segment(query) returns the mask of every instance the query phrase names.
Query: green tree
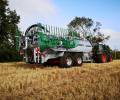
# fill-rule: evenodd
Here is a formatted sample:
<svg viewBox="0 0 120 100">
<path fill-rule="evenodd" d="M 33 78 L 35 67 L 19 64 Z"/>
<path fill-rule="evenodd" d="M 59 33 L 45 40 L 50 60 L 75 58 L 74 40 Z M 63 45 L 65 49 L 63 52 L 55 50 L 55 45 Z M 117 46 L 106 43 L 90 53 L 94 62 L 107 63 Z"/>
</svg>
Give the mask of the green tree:
<svg viewBox="0 0 120 100">
<path fill-rule="evenodd" d="M 81 17 L 76 17 L 68 24 L 68 28 L 72 30 L 77 32 L 77 34 L 79 34 L 74 36 L 79 36 L 81 39 L 81 37 L 86 39 L 90 42 L 93 47 L 94 45 L 94 44 L 102 42 L 110 38 L 108 37 L 110 36 L 106 36 L 100 32 L 101 27 L 101 23 L 99 22 L 94 22 L 91 18 Z"/>
<path fill-rule="evenodd" d="M 15 46 L 15 38 L 16 32 L 18 28 L 18 26 L 17 26 L 19 22 L 20 18 L 20 16 L 18 16 L 15 10 L 13 11 L 10 10 L 8 6 L 8 1 L 6 0 L 0 0 L 0 48 L 14 48 Z"/>
</svg>

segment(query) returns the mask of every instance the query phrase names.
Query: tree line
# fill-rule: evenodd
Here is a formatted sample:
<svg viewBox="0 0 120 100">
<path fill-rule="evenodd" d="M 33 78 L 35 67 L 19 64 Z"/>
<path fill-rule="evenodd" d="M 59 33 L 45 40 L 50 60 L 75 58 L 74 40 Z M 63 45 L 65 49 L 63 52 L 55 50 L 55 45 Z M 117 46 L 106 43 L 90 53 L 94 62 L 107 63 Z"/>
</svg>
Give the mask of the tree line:
<svg viewBox="0 0 120 100">
<path fill-rule="evenodd" d="M 9 6 L 7 5 L 9 5 L 7 0 L 0 0 L 0 61 L 14 61 L 19 60 L 19 56 L 18 51 L 14 48 L 16 48 L 15 41 L 16 43 L 16 32 L 18 29 L 18 24 L 20 21 L 20 16 L 18 16 L 15 10 L 11 11 L 13 10 L 10 10 Z"/>
</svg>

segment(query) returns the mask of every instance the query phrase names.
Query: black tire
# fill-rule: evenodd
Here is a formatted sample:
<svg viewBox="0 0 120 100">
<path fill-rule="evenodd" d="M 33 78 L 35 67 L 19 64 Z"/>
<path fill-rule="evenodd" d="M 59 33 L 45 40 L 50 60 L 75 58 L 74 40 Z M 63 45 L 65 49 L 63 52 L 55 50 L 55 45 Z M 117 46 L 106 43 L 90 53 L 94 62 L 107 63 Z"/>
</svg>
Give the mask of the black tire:
<svg viewBox="0 0 120 100">
<path fill-rule="evenodd" d="M 83 62 L 82 55 L 80 54 L 75 54 L 74 57 L 74 66 L 82 66 Z"/>
<path fill-rule="evenodd" d="M 110 54 L 106 56 L 108 56 L 108 57 L 107 61 L 110 62 L 114 61 L 113 60 L 113 58 L 111 54 Z"/>
<path fill-rule="evenodd" d="M 94 59 L 95 63 L 106 63 L 107 61 L 107 55 L 105 54 L 96 54 L 98 55 L 94 55 Z"/>
<path fill-rule="evenodd" d="M 92 57 L 94 62 L 97 63 L 98 63 L 98 55 L 93 55 Z"/>
<path fill-rule="evenodd" d="M 69 67 L 73 65 L 73 61 L 72 57 L 69 53 L 65 53 L 63 57 L 60 58 L 60 66 L 63 67 Z"/>
</svg>

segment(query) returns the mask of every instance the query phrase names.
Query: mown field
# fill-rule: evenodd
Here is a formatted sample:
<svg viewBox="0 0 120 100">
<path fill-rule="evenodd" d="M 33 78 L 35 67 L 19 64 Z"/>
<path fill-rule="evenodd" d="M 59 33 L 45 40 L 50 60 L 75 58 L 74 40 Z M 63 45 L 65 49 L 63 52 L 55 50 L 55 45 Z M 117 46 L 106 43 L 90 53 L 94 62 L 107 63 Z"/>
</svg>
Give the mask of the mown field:
<svg viewBox="0 0 120 100">
<path fill-rule="evenodd" d="M 50 67 L 42 67 L 44 66 L 25 64 L 24 62 L 4 63 L 0 63 L 0 100 L 120 100 L 120 61 L 118 60 L 108 63 L 100 64 L 90 63 L 86 63 L 81 67 L 77 67 L 77 66 L 69 68 L 60 68 L 56 66 Z"/>
</svg>

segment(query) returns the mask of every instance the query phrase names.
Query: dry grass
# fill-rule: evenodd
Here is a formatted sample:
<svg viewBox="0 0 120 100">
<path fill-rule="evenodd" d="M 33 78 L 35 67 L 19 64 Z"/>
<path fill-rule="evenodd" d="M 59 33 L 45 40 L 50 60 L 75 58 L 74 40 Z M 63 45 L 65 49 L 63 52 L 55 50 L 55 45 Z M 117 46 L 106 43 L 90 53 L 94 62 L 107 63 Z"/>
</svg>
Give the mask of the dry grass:
<svg viewBox="0 0 120 100">
<path fill-rule="evenodd" d="M 0 63 L 0 100 L 48 100 L 46 99 L 53 100 L 103 100 L 120 100 L 120 61 L 116 60 L 116 61 L 110 63 L 100 64 L 86 63 L 81 67 L 61 68 L 56 67 L 58 66 L 50 67 L 44 67 L 36 65 L 32 65 L 26 64 L 22 62 L 14 63 Z"/>
</svg>

